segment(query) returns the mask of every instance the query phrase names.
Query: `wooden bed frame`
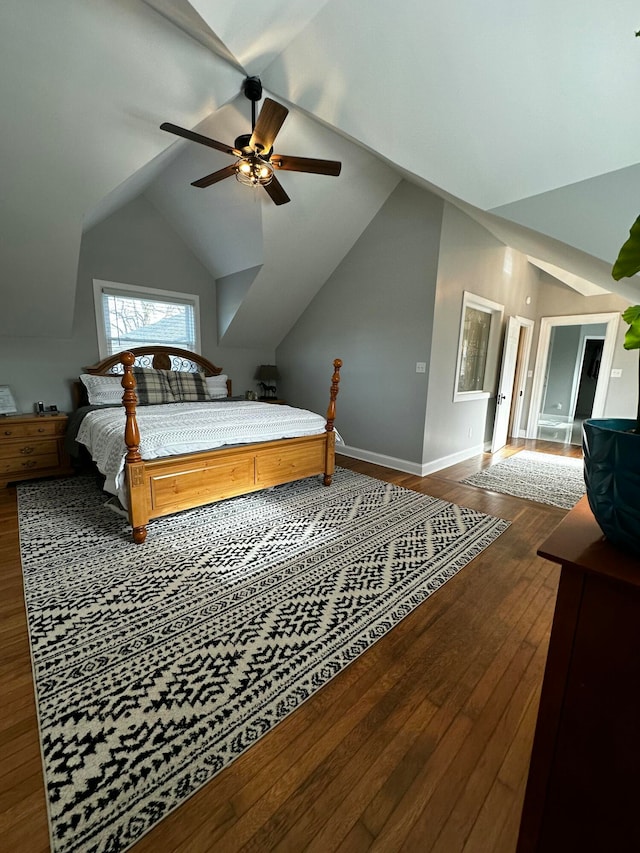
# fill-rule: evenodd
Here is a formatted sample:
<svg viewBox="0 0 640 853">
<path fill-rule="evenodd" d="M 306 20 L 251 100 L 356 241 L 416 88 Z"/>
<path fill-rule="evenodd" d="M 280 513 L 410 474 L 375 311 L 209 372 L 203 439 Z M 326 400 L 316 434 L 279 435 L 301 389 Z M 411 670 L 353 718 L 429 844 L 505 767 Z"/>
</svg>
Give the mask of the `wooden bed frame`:
<svg viewBox="0 0 640 853">
<path fill-rule="evenodd" d="M 324 485 L 330 486 L 335 467 L 335 439 L 334 424 L 342 361 L 335 358 L 324 434 L 241 445 L 144 461 L 139 452 L 140 436 L 136 415 L 137 400 L 133 365 L 169 370 L 199 370 L 207 376 L 218 375 L 223 371 L 198 354 L 165 346 L 137 347 L 109 357 L 84 371 L 96 375 L 122 375 L 123 403 L 126 410 L 125 442 L 127 447 L 125 466 L 129 518 L 135 543 L 143 543 L 147 535 L 147 524 L 151 519 L 209 503 L 312 476 L 322 474 Z"/>
</svg>

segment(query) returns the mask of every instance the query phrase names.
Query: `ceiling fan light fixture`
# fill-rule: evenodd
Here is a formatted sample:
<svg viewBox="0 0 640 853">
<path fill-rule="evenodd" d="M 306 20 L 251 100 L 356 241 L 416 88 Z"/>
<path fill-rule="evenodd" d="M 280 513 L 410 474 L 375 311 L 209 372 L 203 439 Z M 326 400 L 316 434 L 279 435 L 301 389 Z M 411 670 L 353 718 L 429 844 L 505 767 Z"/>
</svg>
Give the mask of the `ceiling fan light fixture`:
<svg viewBox="0 0 640 853">
<path fill-rule="evenodd" d="M 161 129 L 181 137 L 223 152 L 236 158 L 235 162 L 190 183 L 201 190 L 232 176 L 246 186 L 263 187 L 274 204 L 278 205 L 287 204 L 291 200 L 275 175 L 275 169 L 324 175 L 340 175 L 341 162 L 304 157 L 273 154 L 275 140 L 289 111 L 285 106 L 267 97 L 256 119 L 256 102 L 262 98 L 262 86 L 259 77 L 247 77 L 243 85 L 244 94 L 251 103 L 251 132 L 239 135 L 231 146 L 188 129 L 166 122 L 161 124 Z"/>
<path fill-rule="evenodd" d="M 250 186 L 267 186 L 273 180 L 274 174 L 273 166 L 267 161 L 256 155 L 240 158 L 236 164 L 236 178 L 240 183 Z"/>
</svg>

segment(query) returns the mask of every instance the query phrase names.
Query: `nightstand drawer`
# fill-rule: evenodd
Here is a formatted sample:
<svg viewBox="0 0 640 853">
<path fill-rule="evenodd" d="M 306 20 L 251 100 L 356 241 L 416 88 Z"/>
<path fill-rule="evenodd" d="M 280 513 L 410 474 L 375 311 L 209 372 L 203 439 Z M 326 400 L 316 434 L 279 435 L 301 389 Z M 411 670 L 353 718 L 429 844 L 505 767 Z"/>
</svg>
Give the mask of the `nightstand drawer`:
<svg viewBox="0 0 640 853">
<path fill-rule="evenodd" d="M 58 439 L 54 438 L 35 439 L 35 438 L 26 437 L 21 440 L 8 440 L 0 442 L 0 459 L 5 459 L 9 458 L 20 459 L 35 456 L 58 454 Z"/>
<path fill-rule="evenodd" d="M 26 435 L 31 436 L 49 435 L 54 436 L 63 435 L 66 429 L 66 420 L 50 420 L 44 417 L 41 421 L 33 423 L 28 423 L 24 425 L 26 429 Z"/>
<path fill-rule="evenodd" d="M 5 476 L 14 474 L 19 475 L 36 471 L 48 469 L 55 469 L 61 464 L 57 451 L 43 455 L 23 457 L 25 458 L 0 458 L 0 475 Z"/>
<path fill-rule="evenodd" d="M 4 439 L 25 437 L 29 434 L 26 432 L 27 424 L 10 424 L 7 420 L 0 425 L 0 439 Z"/>
<path fill-rule="evenodd" d="M 63 435 L 66 428 L 66 420 L 47 420 L 43 418 L 42 420 L 37 420 L 26 423 L 12 423 L 9 421 L 0 422 L 0 441 L 5 439 L 14 438 Z"/>
</svg>

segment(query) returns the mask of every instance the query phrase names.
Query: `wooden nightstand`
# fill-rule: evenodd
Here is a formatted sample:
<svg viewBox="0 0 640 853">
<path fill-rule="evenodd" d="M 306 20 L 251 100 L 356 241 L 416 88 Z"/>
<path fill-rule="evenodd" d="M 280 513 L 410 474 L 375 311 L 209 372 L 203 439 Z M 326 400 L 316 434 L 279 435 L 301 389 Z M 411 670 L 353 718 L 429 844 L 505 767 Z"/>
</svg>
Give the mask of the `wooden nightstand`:
<svg viewBox="0 0 640 853">
<path fill-rule="evenodd" d="M 258 401 L 272 404 L 281 405 L 286 405 L 287 401 L 283 399 L 275 398 L 258 398 Z"/>
<path fill-rule="evenodd" d="M 64 435 L 67 424 L 67 415 L 63 413 L 52 415 L 41 415 L 31 414 L 11 415 L 0 418 L 0 488 L 4 488 L 8 483 L 45 476 L 65 476 L 71 474 L 72 470 L 69 458 L 64 449 Z"/>
</svg>

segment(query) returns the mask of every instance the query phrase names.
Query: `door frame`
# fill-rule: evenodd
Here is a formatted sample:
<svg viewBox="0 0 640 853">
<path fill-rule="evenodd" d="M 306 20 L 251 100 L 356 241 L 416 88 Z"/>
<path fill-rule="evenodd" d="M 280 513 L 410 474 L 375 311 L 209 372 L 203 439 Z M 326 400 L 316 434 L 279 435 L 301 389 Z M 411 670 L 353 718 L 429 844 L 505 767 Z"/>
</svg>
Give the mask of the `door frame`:
<svg viewBox="0 0 640 853">
<path fill-rule="evenodd" d="M 497 436 L 498 420 L 502 403 L 499 396 L 505 396 L 505 389 L 509 389 L 509 410 L 506 435 L 507 439 L 514 434 L 518 435 L 524 399 L 533 332 L 535 324 L 534 320 L 515 315 L 508 318 L 503 346 L 501 368 L 496 397 L 496 408 L 492 438 L 491 449 L 492 453 L 504 445 L 503 441 L 498 448 L 496 444 Z M 509 345 L 509 327 L 512 321 L 518 328 L 518 337 L 516 343 L 516 356 L 509 374 L 505 374 L 504 369 L 507 362 L 507 349 Z M 520 340 L 522 335 L 524 335 L 521 349 Z"/>
<path fill-rule="evenodd" d="M 544 382 L 548 360 L 551 334 L 552 328 L 559 326 L 581 325 L 607 323 L 600 370 L 592 412 L 593 417 L 603 417 L 615 347 L 620 316 L 618 312 L 569 315 L 551 317 L 541 317 L 540 328 L 530 404 L 526 438 L 536 438 L 540 405 L 542 401 Z"/>
</svg>

